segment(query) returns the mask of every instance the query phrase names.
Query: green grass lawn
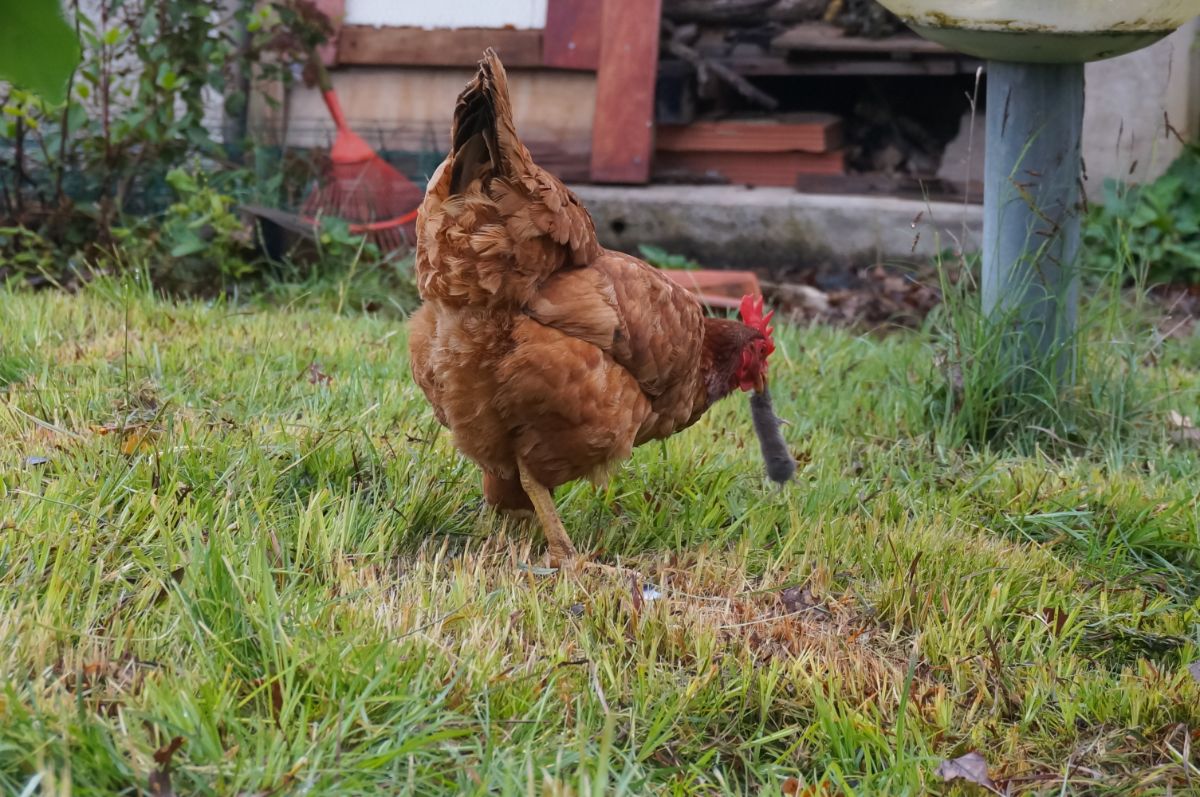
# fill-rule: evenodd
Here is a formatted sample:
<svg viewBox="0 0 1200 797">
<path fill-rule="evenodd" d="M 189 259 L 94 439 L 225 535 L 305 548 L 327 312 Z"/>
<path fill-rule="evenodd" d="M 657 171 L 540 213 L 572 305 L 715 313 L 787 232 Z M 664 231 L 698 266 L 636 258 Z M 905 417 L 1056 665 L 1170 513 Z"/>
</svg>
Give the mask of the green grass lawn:
<svg viewBox="0 0 1200 797">
<path fill-rule="evenodd" d="M 0 292 L 0 792 L 7 794 L 546 794 L 861 794 L 984 793 L 938 777 L 941 761 L 978 750 L 1001 792 L 1049 794 L 1182 794 L 1200 788 L 1200 688 L 1187 667 L 1200 656 L 1200 450 L 1167 443 L 1022 456 L 943 447 L 922 405 L 932 352 L 916 333 L 872 338 L 822 328 L 785 330 L 772 372 L 776 403 L 801 466 L 795 481 L 782 491 L 765 482 L 744 398 L 731 399 L 667 444 L 644 446 L 604 489 L 580 483 L 559 491 L 561 515 L 580 549 L 641 571 L 662 596 L 644 600 L 627 579 L 593 570 L 576 578 L 543 573 L 541 532 L 496 518 L 482 505 L 478 472 L 455 453 L 409 376 L 402 322 L 312 309 L 167 302 L 103 282 L 76 296 Z M 1174 343 L 1156 367 L 1180 412 L 1199 418 L 1200 346 Z"/>
</svg>

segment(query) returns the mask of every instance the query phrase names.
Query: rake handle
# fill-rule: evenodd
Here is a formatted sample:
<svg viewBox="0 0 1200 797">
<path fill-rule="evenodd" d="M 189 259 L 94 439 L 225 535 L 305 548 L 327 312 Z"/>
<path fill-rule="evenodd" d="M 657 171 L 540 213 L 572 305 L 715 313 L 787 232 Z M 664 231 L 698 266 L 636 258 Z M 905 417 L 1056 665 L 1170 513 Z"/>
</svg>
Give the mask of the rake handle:
<svg viewBox="0 0 1200 797">
<path fill-rule="evenodd" d="M 315 72 L 318 86 L 326 106 L 339 131 L 347 131 L 349 127 L 337 96 L 333 88 L 330 76 L 322 60 L 314 50 L 310 55 L 310 62 Z"/>
</svg>

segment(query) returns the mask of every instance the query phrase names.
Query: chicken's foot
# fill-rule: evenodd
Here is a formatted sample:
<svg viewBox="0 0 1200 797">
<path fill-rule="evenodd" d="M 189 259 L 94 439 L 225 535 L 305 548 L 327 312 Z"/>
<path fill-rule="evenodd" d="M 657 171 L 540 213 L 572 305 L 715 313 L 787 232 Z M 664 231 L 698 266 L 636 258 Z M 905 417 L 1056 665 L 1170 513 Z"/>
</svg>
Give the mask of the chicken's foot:
<svg viewBox="0 0 1200 797">
<path fill-rule="evenodd" d="M 522 461 L 518 459 L 518 468 L 521 484 L 533 504 L 536 513 L 541 523 L 549 548 L 552 565 L 558 567 L 572 563 L 577 559 L 577 551 L 568 536 L 555 508 L 551 492 L 531 475 Z"/>
</svg>

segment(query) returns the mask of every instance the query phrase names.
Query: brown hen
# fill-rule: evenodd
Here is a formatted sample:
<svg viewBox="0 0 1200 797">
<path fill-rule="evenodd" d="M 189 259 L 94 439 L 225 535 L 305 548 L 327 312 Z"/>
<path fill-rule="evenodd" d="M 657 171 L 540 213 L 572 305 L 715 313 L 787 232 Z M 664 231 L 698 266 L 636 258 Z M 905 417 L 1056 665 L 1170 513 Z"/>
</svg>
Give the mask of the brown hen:
<svg viewBox="0 0 1200 797">
<path fill-rule="evenodd" d="M 712 403 L 738 388 L 764 393 L 767 357 L 774 348 L 760 301 L 744 300 L 742 322 L 705 317 L 696 298 L 638 259 L 600 247 L 590 215 L 559 180 L 536 165 L 514 130 L 505 72 L 496 54 L 488 49 L 476 75 L 457 100 L 449 155 L 432 176 L 417 221 L 416 275 L 423 305 L 411 319 L 409 337 L 413 374 L 442 424 L 451 430 L 456 447 L 482 468 L 485 500 L 502 510 L 534 510 L 543 525 L 553 562 L 565 562 L 577 556 L 552 503 L 552 490 L 579 477 L 600 480 L 642 442 L 664 438 L 696 422 Z"/>
</svg>

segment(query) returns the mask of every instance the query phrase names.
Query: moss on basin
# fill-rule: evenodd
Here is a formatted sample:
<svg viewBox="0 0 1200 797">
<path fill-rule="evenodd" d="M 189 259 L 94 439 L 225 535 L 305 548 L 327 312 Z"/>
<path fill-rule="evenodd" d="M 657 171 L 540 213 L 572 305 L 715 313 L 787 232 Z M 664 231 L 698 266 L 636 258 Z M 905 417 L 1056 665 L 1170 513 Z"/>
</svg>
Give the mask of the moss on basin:
<svg viewBox="0 0 1200 797">
<path fill-rule="evenodd" d="M 897 15 L 921 35 L 959 51 L 991 60 L 1044 63 L 1077 63 L 1114 57 L 1151 45 L 1200 14 L 1200 0 L 878 0 L 881 4 Z"/>
<path fill-rule="evenodd" d="M 1100 60 L 1125 54 L 1148 46 L 1170 34 L 1173 29 L 1066 33 L 1048 29 L 1038 29 L 1000 25 L 993 29 L 976 29 L 942 25 L 940 20 L 934 24 L 907 23 L 920 35 L 957 51 L 987 59 L 1031 63 L 1073 63 Z"/>
</svg>

